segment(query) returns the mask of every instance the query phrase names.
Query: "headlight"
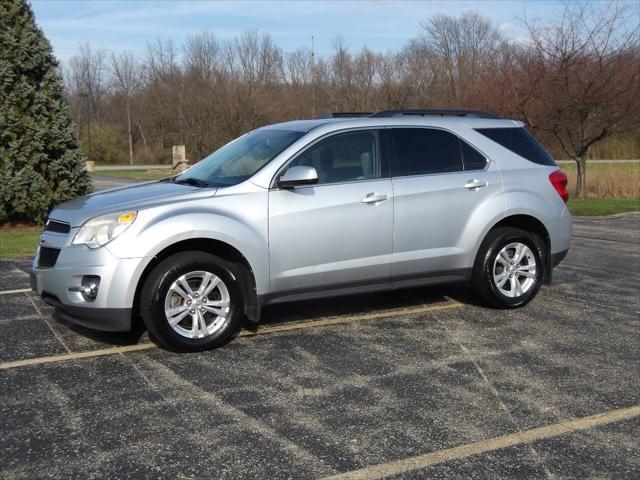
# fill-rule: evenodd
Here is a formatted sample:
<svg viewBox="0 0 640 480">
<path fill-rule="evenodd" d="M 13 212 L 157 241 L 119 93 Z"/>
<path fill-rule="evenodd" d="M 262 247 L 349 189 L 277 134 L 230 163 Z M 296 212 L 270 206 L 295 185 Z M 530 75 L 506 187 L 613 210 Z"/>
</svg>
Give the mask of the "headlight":
<svg viewBox="0 0 640 480">
<path fill-rule="evenodd" d="M 94 218 L 86 222 L 80 229 L 74 237 L 73 244 L 84 244 L 91 248 L 97 248 L 102 246 L 114 239 L 126 230 L 134 221 L 138 212 L 132 211 L 130 212 L 118 213 L 105 215 Z"/>
</svg>

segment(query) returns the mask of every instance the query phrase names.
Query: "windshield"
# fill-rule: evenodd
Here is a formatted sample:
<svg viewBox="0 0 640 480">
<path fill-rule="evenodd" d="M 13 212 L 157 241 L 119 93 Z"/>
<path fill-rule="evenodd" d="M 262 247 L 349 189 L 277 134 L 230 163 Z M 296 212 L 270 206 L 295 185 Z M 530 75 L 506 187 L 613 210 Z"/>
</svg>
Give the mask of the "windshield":
<svg viewBox="0 0 640 480">
<path fill-rule="evenodd" d="M 237 184 L 249 178 L 281 152 L 304 134 L 304 132 L 281 130 L 258 130 L 242 136 L 212 153 L 184 173 L 174 178 L 174 182 L 185 183 L 192 183 L 193 185 L 223 187 Z"/>
</svg>

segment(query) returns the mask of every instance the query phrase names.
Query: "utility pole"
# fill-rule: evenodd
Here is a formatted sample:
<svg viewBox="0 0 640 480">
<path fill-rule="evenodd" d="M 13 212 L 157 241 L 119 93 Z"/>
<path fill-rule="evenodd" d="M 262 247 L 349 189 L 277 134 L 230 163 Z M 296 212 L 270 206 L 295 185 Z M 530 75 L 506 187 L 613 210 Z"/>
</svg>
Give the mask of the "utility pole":
<svg viewBox="0 0 640 480">
<path fill-rule="evenodd" d="M 87 128 L 87 144 L 88 148 L 87 161 L 91 160 L 91 115 L 90 96 L 90 92 L 82 92 L 79 97 L 84 97 L 86 101 L 85 106 L 86 104 L 86 113 L 85 113 Z"/>
<path fill-rule="evenodd" d="M 316 118 L 316 86 L 315 63 L 315 56 L 314 41 L 314 37 L 315 36 L 311 35 L 311 59 L 312 81 L 311 79 L 312 87 L 311 97 L 312 109 L 312 118 Z"/>
<path fill-rule="evenodd" d="M 184 86 L 184 80 L 180 79 L 180 90 L 178 99 L 179 119 L 179 144 L 184 146 L 183 135 L 183 107 L 182 102 L 183 104 Z"/>
</svg>

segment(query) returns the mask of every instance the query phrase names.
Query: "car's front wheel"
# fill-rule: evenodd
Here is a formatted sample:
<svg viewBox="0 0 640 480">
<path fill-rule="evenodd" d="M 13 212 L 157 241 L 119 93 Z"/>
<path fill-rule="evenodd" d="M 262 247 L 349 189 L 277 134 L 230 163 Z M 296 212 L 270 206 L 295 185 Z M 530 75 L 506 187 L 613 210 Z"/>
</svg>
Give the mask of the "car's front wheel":
<svg viewBox="0 0 640 480">
<path fill-rule="evenodd" d="M 522 306 L 529 302 L 537 293 L 544 277 L 544 271 L 545 245 L 543 240 L 536 234 L 515 228 L 507 227 L 500 227 L 490 232 L 481 247 L 477 257 L 472 280 L 474 288 L 479 295 L 490 304 L 499 308 L 514 308 Z"/>
<path fill-rule="evenodd" d="M 173 255 L 160 262 L 153 270 L 144 284 L 141 296 L 141 312 L 143 320 L 152 337 L 161 345 L 167 348 L 180 351 L 196 351 L 214 348 L 227 343 L 240 328 L 242 311 L 242 297 L 234 264 L 208 253 L 197 251 L 188 251 Z"/>
</svg>

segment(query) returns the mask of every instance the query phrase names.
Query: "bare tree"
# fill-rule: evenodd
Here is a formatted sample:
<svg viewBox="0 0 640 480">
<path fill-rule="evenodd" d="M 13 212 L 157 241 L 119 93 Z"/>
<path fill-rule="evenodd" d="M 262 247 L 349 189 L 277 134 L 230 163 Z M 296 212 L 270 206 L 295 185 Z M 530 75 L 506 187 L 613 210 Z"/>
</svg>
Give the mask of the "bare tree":
<svg viewBox="0 0 640 480">
<path fill-rule="evenodd" d="M 405 60 L 405 56 L 401 53 L 388 52 L 387 54 L 380 55 L 379 59 L 378 82 L 381 98 L 381 107 L 385 109 L 406 107 L 412 89 L 407 80 L 407 64 Z"/>
<path fill-rule="evenodd" d="M 404 67 L 404 73 L 401 78 L 410 91 L 409 95 L 415 105 L 424 107 L 433 106 L 441 107 L 446 105 L 450 97 L 444 90 L 440 96 L 436 92 L 437 88 L 442 82 L 439 65 L 440 61 L 438 57 L 430 47 L 420 40 L 410 42 L 403 50 L 399 59 Z M 434 106 L 434 98 L 438 97 L 438 104 Z"/>
<path fill-rule="evenodd" d="M 125 106 L 127 121 L 127 131 L 129 151 L 129 163 L 133 166 L 133 147 L 132 124 L 131 102 L 133 97 L 140 85 L 140 75 L 141 73 L 138 62 L 133 53 L 129 52 L 123 52 L 117 55 L 112 53 L 111 60 L 112 77 L 115 88 L 125 98 Z"/>
<path fill-rule="evenodd" d="M 628 8 L 616 2 L 605 5 L 597 5 L 573 2 L 566 4 L 556 23 L 542 26 L 539 22 L 527 21 L 527 25 L 533 44 L 517 82 L 520 112 L 530 126 L 549 133 L 556 139 L 565 153 L 577 162 L 577 196 L 581 198 L 585 196 L 586 168 L 588 152 L 593 145 L 635 123 L 640 113 L 640 51 L 638 22 Z"/>
<path fill-rule="evenodd" d="M 214 34 L 208 31 L 204 31 L 188 37 L 184 49 L 185 56 L 184 65 L 187 74 L 195 75 L 198 80 L 207 83 L 212 81 L 219 75 L 221 70 L 220 59 L 222 53 L 220 44 Z"/>
<path fill-rule="evenodd" d="M 69 82 L 73 87 L 74 90 L 73 95 L 77 97 L 81 95 L 87 95 L 91 107 L 90 109 L 92 118 L 86 120 L 89 122 L 94 121 L 99 121 L 101 112 L 101 104 L 106 88 L 106 53 L 104 49 L 93 49 L 89 43 L 84 43 L 79 45 L 79 53 L 69 60 L 69 72 L 70 78 Z"/>
<path fill-rule="evenodd" d="M 84 99 L 78 94 L 90 91 L 94 121 L 100 121 L 102 137 L 96 136 L 94 140 L 108 142 L 108 148 L 118 151 L 109 158 L 127 158 L 125 143 L 113 140 L 128 130 L 128 161 L 170 159 L 170 145 L 184 142 L 193 161 L 250 129 L 269 123 L 308 116 L 318 112 L 410 108 L 448 107 L 485 109 L 510 118 L 526 120 L 555 155 L 560 150 L 579 161 L 580 191 L 584 189 L 584 165 L 590 147 L 610 135 L 630 136 L 631 128 L 640 128 L 638 74 L 639 57 L 637 11 L 629 12 L 619 4 L 570 3 L 557 21 L 529 22 L 532 44 L 515 43 L 500 34 L 489 19 L 472 12 L 457 17 L 438 15 L 424 23 L 422 34 L 397 51 L 380 54 L 365 48 L 351 52 L 339 36 L 330 55 L 313 55 L 307 47 L 285 54 L 271 36 L 249 30 L 233 40 L 221 41 L 207 31 L 188 37 L 181 58 L 171 40 L 159 39 L 149 44 L 141 59 L 129 54 L 110 56 L 111 83 L 106 83 L 104 52 L 83 45 L 66 70 L 67 94 L 78 125 L 84 120 Z M 138 138 L 146 148 L 134 151 Z M 126 108 L 127 122 L 121 121 Z"/>
<path fill-rule="evenodd" d="M 352 66 L 352 77 L 354 92 L 356 93 L 354 107 L 358 110 L 363 111 L 375 109 L 376 102 L 374 96 L 379 69 L 380 61 L 378 55 L 365 47 L 359 54 L 355 56 Z"/>
<path fill-rule="evenodd" d="M 286 74 L 287 79 L 293 86 L 306 86 L 312 83 L 313 79 L 313 65 L 312 52 L 307 48 L 301 48 L 285 54 Z"/>
<path fill-rule="evenodd" d="M 145 103 L 144 116 L 149 126 L 144 126 L 148 133 L 154 131 L 158 132 L 158 143 L 163 149 L 182 140 L 183 122 L 182 110 L 183 92 L 182 73 L 178 60 L 177 52 L 171 39 L 157 39 L 156 41 L 148 43 L 144 61 L 146 74 Z"/>
<path fill-rule="evenodd" d="M 244 81 L 252 88 L 257 85 L 267 85 L 280 82 L 282 80 L 284 71 L 283 64 L 283 55 L 281 49 L 274 42 L 272 38 L 269 34 L 258 35 L 257 31 L 253 30 L 249 30 L 242 33 L 239 39 L 236 40 L 234 47 L 234 55 L 238 65 L 241 78 Z"/>
<path fill-rule="evenodd" d="M 260 45 L 260 56 L 259 81 L 264 85 L 272 85 L 280 83 L 284 77 L 284 63 L 282 49 L 275 43 L 270 35 L 265 33 L 262 37 Z"/>
<path fill-rule="evenodd" d="M 147 43 L 146 65 L 151 81 L 156 82 L 160 82 L 166 84 L 171 84 L 179 71 L 179 66 L 177 62 L 177 54 L 172 39 L 163 40 L 159 38 L 154 42 Z"/>
<path fill-rule="evenodd" d="M 477 81 L 487 62 L 493 55 L 497 49 L 501 38 L 498 31 L 489 18 L 474 12 L 465 12 L 459 17 L 454 17 L 442 14 L 436 15 L 422 24 L 424 32 L 420 39 L 425 46 L 438 56 L 447 75 L 450 95 L 458 102 L 463 102 L 468 99 L 471 90 Z"/>
<path fill-rule="evenodd" d="M 352 92 L 353 74 L 353 59 L 342 37 L 338 36 L 334 42 L 334 52 L 330 60 L 329 70 L 331 75 L 331 87 L 334 99 L 334 108 L 338 110 L 353 110 Z"/>
</svg>

